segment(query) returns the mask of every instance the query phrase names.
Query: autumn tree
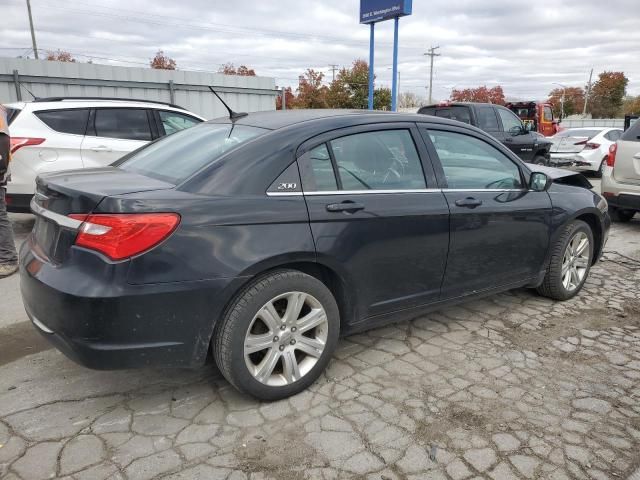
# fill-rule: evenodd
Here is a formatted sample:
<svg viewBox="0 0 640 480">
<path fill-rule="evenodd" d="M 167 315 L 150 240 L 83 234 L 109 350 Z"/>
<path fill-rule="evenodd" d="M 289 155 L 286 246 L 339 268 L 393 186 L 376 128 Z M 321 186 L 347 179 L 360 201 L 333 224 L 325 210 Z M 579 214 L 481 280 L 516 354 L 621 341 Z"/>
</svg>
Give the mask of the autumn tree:
<svg viewBox="0 0 640 480">
<path fill-rule="evenodd" d="M 237 69 L 233 63 L 226 63 L 219 68 L 218 72 L 226 75 L 249 76 L 256 76 L 255 70 L 244 65 L 240 65 Z"/>
<path fill-rule="evenodd" d="M 374 110 L 391 110 L 392 97 L 391 88 L 379 88 L 374 90 Z"/>
<path fill-rule="evenodd" d="M 475 88 L 457 89 L 453 89 L 450 96 L 450 100 L 454 102 L 474 102 L 491 103 L 501 105 L 505 105 L 505 98 L 503 90 L 501 86 L 496 86 L 488 89 L 485 85 Z"/>
<path fill-rule="evenodd" d="M 421 105 L 421 101 L 415 93 L 411 92 L 404 92 L 399 95 L 398 104 L 400 108 L 417 108 Z"/>
<path fill-rule="evenodd" d="M 286 109 L 293 108 L 295 104 L 295 97 L 292 91 L 291 87 L 284 88 L 284 93 L 286 100 Z M 276 97 L 276 110 L 282 110 L 282 93 Z"/>
<path fill-rule="evenodd" d="M 46 55 L 46 60 L 75 63 L 76 61 L 70 53 L 59 49 L 56 51 L 48 51 Z"/>
<path fill-rule="evenodd" d="M 292 103 L 295 108 L 328 108 L 327 97 L 328 88 L 323 85 L 324 74 L 316 71 L 310 68 L 299 78 L 298 95 Z"/>
<path fill-rule="evenodd" d="M 593 118 L 613 118 L 619 116 L 622 111 L 623 101 L 626 91 L 628 80 L 623 72 L 610 72 L 606 71 L 599 74 L 599 79 L 594 85 L 589 99 L 590 109 Z"/>
<path fill-rule="evenodd" d="M 623 101 L 623 115 L 636 115 L 640 114 L 640 95 L 634 97 L 632 96 L 626 97 Z"/>
<path fill-rule="evenodd" d="M 580 87 L 568 87 L 564 89 L 564 112 L 565 116 L 582 113 L 584 107 L 585 95 L 584 89 Z M 562 110 L 562 106 L 563 88 L 555 88 L 549 93 L 549 97 L 547 101 L 553 105 L 554 118 L 559 118 Z"/>
<path fill-rule="evenodd" d="M 156 54 L 154 58 L 150 62 L 150 66 L 152 69 L 175 70 L 177 65 L 175 60 L 164 54 L 163 50 L 159 50 Z"/>
</svg>

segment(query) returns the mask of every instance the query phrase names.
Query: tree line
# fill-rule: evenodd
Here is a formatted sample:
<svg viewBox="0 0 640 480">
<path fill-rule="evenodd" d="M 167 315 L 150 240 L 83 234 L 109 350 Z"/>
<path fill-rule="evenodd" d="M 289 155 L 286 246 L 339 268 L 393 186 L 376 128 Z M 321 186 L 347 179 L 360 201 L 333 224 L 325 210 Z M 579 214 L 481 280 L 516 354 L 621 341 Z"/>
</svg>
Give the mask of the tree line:
<svg viewBox="0 0 640 480">
<path fill-rule="evenodd" d="M 340 69 L 331 82 L 326 81 L 324 73 L 309 68 L 299 78 L 298 86 L 294 91 L 290 86 L 284 89 L 286 108 L 331 108 L 364 109 L 368 107 L 368 90 L 369 72 L 368 63 L 361 59 L 355 59 L 351 66 Z M 626 91 L 629 81 L 624 72 L 606 71 L 598 74 L 598 79 L 591 88 L 579 86 L 569 86 L 565 88 L 554 88 L 548 95 L 547 101 L 553 105 L 554 116 L 559 117 L 563 110 L 565 116 L 583 113 L 585 101 L 588 105 L 586 110 L 594 118 L 613 118 L 628 114 L 640 114 L 640 96 L 627 96 Z M 449 100 L 459 102 L 480 102 L 504 105 L 506 101 L 503 88 L 499 85 L 491 88 L 484 86 L 452 90 Z M 150 68 L 172 70 L 177 69 L 177 62 L 160 49 L 149 63 Z M 378 110 L 389 110 L 391 106 L 391 89 L 384 87 L 374 89 L 374 108 Z M 245 65 L 236 66 L 232 63 L 227 63 L 218 68 L 218 73 L 229 75 L 256 76 L 255 70 Z M 399 107 L 416 108 L 423 105 L 424 101 L 412 93 L 406 92 L 399 96 Z M 67 62 L 77 62 L 69 52 L 58 50 L 47 52 L 46 59 Z M 276 99 L 276 109 L 282 109 L 282 96 Z"/>
</svg>

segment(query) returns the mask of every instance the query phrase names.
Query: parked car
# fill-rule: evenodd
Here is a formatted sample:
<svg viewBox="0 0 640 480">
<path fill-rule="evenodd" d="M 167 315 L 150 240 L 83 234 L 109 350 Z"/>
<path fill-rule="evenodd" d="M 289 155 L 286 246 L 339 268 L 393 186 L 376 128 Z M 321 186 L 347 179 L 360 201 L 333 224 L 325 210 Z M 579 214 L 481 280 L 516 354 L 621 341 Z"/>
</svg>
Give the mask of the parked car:
<svg viewBox="0 0 640 480">
<path fill-rule="evenodd" d="M 547 297 L 563 301 L 577 294 L 603 249 L 610 225 L 606 201 L 591 190 L 584 176 L 571 171 L 527 165 L 493 137 L 472 126 L 425 115 L 315 110 L 264 112 L 210 121 L 150 144 L 109 167 L 41 175 L 32 205 L 36 218 L 34 229 L 22 248 L 20 258 L 21 287 L 25 308 L 38 330 L 61 351 L 86 366 L 103 369 L 151 366 L 202 366 L 210 350 L 224 376 L 239 389 L 266 401 L 286 397 L 307 388 L 324 370 L 341 335 L 407 319 L 433 309 L 517 287 L 531 287 Z"/>
<path fill-rule="evenodd" d="M 611 215 L 614 220 L 622 222 L 630 221 L 636 213 L 640 211 L 640 121 L 634 121 L 616 143 L 610 146 L 609 153 L 602 178 L 601 190 L 608 202 Z"/>
<path fill-rule="evenodd" d="M 550 159 L 549 151 L 552 143 L 542 135 L 529 129 L 514 112 L 507 108 L 497 105 L 485 103 L 449 102 L 444 102 L 436 105 L 426 106 L 419 109 L 417 113 L 460 121 L 477 127 L 490 134 L 504 144 L 525 162 L 541 165 L 549 165 Z"/>
<path fill-rule="evenodd" d="M 35 181 L 37 174 L 72 169 L 106 166 L 128 153 L 144 145 L 150 141 L 202 122 L 203 118 L 176 105 L 142 100 L 91 98 L 54 97 L 37 99 L 31 102 L 7 104 L 11 134 L 11 180 L 7 187 L 7 203 L 9 211 L 28 212 L 31 199 L 35 191 Z"/>
<path fill-rule="evenodd" d="M 555 165 L 567 167 L 582 172 L 591 172 L 597 177 L 601 177 L 608 157 L 609 147 L 617 141 L 623 133 L 623 129 L 615 128 L 589 127 L 572 128 L 561 131 L 549 139 L 553 142 L 550 152 L 552 161 Z"/>
</svg>

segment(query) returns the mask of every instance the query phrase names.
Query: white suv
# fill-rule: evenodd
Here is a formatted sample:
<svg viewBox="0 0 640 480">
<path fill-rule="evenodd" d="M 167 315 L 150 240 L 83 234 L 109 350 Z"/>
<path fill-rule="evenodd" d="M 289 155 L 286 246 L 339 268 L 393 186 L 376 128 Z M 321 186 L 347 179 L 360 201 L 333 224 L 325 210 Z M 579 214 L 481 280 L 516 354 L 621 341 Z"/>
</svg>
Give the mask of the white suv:
<svg viewBox="0 0 640 480">
<path fill-rule="evenodd" d="M 614 221 L 625 222 L 630 221 L 640 209 L 640 120 L 636 120 L 623 134 L 616 144 L 612 144 L 602 179 L 601 190 L 603 196 L 608 200 L 611 216 Z"/>
<path fill-rule="evenodd" d="M 32 102 L 6 104 L 9 114 L 12 159 L 11 164 L 11 180 L 7 186 L 7 206 L 9 211 L 28 212 L 31 198 L 35 192 L 35 179 L 40 173 L 64 170 L 106 166 L 150 141 L 204 121 L 201 117 L 178 106 L 159 102 L 122 99 L 57 97 L 38 99 Z"/>
</svg>

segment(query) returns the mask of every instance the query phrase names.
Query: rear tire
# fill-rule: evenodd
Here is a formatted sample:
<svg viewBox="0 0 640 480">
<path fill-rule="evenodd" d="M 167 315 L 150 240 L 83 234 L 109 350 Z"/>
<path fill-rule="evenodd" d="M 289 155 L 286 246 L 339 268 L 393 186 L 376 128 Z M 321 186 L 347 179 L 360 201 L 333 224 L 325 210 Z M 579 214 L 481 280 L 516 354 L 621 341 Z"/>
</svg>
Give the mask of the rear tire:
<svg viewBox="0 0 640 480">
<path fill-rule="evenodd" d="M 634 216 L 636 212 L 635 210 L 622 209 L 614 207 L 609 207 L 609 214 L 613 221 L 623 223 L 629 222 Z"/>
<path fill-rule="evenodd" d="M 593 234 L 588 224 L 579 220 L 575 220 L 566 227 L 552 247 L 550 263 L 543 281 L 537 290 L 540 295 L 557 300 L 567 300 L 575 296 L 582 288 L 588 276 L 593 258 L 594 246 Z"/>
<path fill-rule="evenodd" d="M 598 169 L 594 173 L 594 177 L 597 178 L 602 178 L 604 171 L 605 166 L 606 164 L 607 158 L 605 157 L 601 162 L 601 163 Z"/>
<path fill-rule="evenodd" d="M 326 367 L 338 342 L 340 322 L 338 306 L 330 290 L 316 278 L 295 270 L 280 270 L 259 277 L 242 290 L 231 303 L 216 329 L 212 341 L 214 358 L 221 372 L 228 381 L 239 390 L 262 400 L 271 401 L 289 397 L 307 388 L 319 377 Z"/>
</svg>

